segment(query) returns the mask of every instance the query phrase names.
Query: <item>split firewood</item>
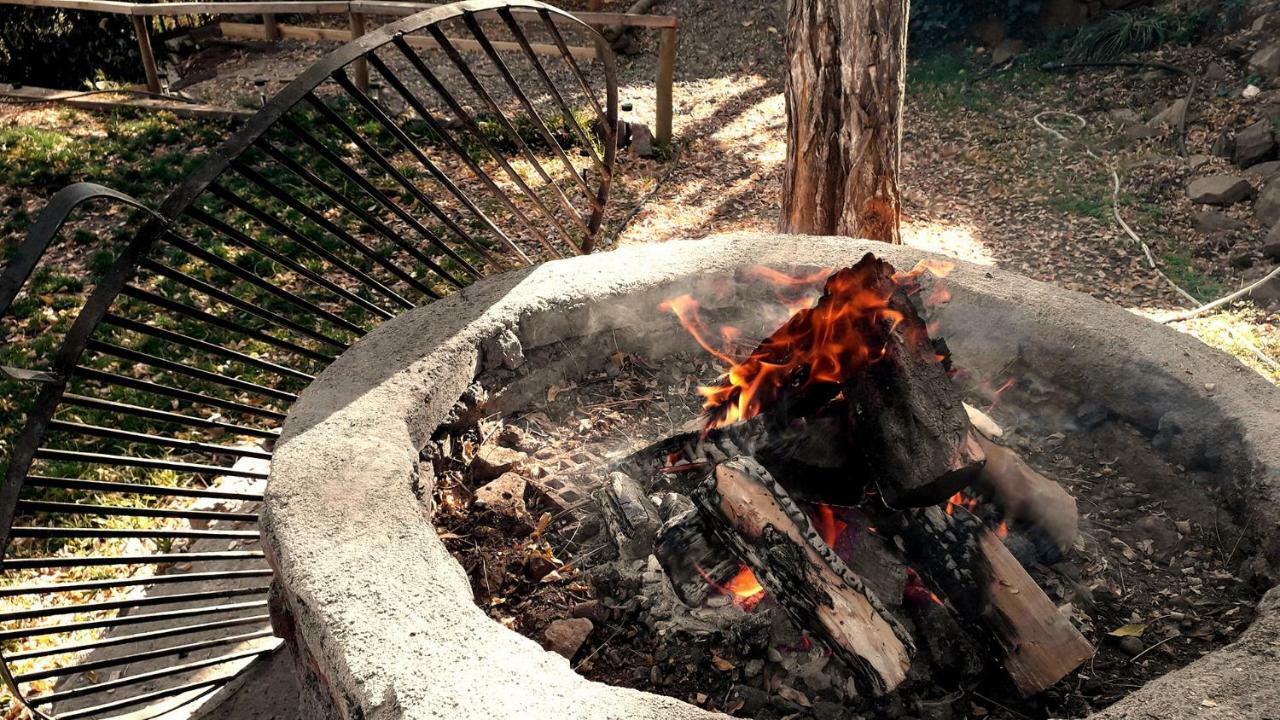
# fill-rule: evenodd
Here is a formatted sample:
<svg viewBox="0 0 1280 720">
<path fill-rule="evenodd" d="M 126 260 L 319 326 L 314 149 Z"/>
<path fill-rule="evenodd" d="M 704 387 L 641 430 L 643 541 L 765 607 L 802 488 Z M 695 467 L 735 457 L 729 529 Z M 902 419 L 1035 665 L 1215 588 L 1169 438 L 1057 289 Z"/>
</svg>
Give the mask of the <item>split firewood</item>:
<svg viewBox="0 0 1280 720">
<path fill-rule="evenodd" d="M 1076 500 L 1059 484 L 1032 469 L 1013 451 L 986 438 L 980 433 L 974 433 L 974 437 L 985 453 L 986 464 L 979 476 L 979 482 L 992 493 L 996 501 L 1004 511 L 1008 520 L 1021 520 L 1043 530 L 1061 552 L 1065 553 L 1074 543 L 1079 533 L 1079 518 Z"/>
<path fill-rule="evenodd" d="M 636 481 L 623 472 L 610 472 L 608 480 L 596 494 L 603 518 L 623 560 L 645 559 L 652 551 L 656 534 L 661 524 L 661 518 L 656 508 Z"/>
<path fill-rule="evenodd" d="M 987 437 L 997 439 L 1002 437 L 1004 432 L 1000 425 L 993 420 L 987 413 L 964 402 L 963 406 L 972 427 Z"/>
<path fill-rule="evenodd" d="M 760 464 L 748 457 L 736 457 L 720 464 L 692 496 L 716 538 L 737 557 L 799 626 L 816 634 L 847 666 L 857 681 L 870 695 L 881 695 L 893 689 L 905 678 L 915 649 L 910 635 L 864 584 L 822 540 L 805 514 Z"/>
<path fill-rule="evenodd" d="M 690 607 L 701 606 L 712 591 L 724 587 L 740 570 L 740 564 L 713 536 L 697 508 L 691 508 L 670 518 L 657 533 L 654 552 L 678 597 Z"/>
<path fill-rule="evenodd" d="M 1000 541 L 982 522 L 961 506 L 947 512 L 937 506 L 895 514 L 894 521 L 904 541 L 906 555 L 928 581 L 932 589 L 942 595 L 963 619 L 982 625 L 994 641 L 994 649 L 1021 696 L 1028 697 L 1049 688 L 1093 656 L 1094 648 L 1062 614 Z"/>
</svg>

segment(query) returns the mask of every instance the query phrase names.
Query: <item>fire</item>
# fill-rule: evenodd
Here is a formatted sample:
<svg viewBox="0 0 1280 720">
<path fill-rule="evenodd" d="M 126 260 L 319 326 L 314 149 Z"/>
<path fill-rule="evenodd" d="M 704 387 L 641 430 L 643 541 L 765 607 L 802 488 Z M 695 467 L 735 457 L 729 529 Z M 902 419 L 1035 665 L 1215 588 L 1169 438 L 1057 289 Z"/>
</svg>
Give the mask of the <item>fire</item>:
<svg viewBox="0 0 1280 720">
<path fill-rule="evenodd" d="M 947 515 L 953 515 L 956 507 L 962 507 L 971 512 L 975 511 L 979 504 L 978 498 L 966 496 L 963 492 L 958 492 L 946 501 L 946 511 Z"/>
<path fill-rule="evenodd" d="M 696 569 L 705 581 L 722 594 L 731 598 L 735 605 L 747 612 L 753 611 L 765 595 L 765 590 L 749 567 L 742 565 L 734 576 L 723 585 L 717 583 L 699 566 L 695 565 Z"/>
<path fill-rule="evenodd" d="M 848 524 L 837 517 L 833 508 L 825 504 L 817 504 L 815 527 L 823 541 L 828 547 L 835 548 L 837 540 Z"/>
<path fill-rule="evenodd" d="M 794 310 L 793 316 L 742 361 L 710 342 L 711 332 L 699 316 L 697 301 L 687 294 L 662 302 L 660 310 L 673 312 L 702 347 L 729 367 L 725 377 L 718 385 L 698 388 L 708 415 L 707 429 L 747 420 L 772 405 L 786 390 L 840 384 L 883 357 L 890 335 L 899 327 L 904 315 L 890 307 L 890 299 L 898 289 L 912 295 L 921 292 L 916 280 L 927 271 L 941 278 L 951 270 L 952 264 L 926 259 L 910 271 L 889 273 L 891 267 L 869 255 L 858 264 L 826 276 L 822 302 Z M 763 268 L 753 268 L 748 275 L 770 281 L 776 288 L 805 287 L 817 283 L 818 274 L 795 277 Z M 940 302 L 946 299 L 945 291 L 936 286 L 927 299 Z"/>
<path fill-rule="evenodd" d="M 1005 539 L 1008 535 L 1008 526 L 1006 521 L 1002 520 L 999 524 L 995 532 L 997 536 L 1001 539 Z"/>
<path fill-rule="evenodd" d="M 922 579 L 914 569 L 909 567 L 906 571 L 907 577 L 903 593 L 904 601 L 910 601 L 918 605 L 922 605 L 930 602 L 940 606 L 944 604 L 938 596 L 926 586 Z"/>
</svg>

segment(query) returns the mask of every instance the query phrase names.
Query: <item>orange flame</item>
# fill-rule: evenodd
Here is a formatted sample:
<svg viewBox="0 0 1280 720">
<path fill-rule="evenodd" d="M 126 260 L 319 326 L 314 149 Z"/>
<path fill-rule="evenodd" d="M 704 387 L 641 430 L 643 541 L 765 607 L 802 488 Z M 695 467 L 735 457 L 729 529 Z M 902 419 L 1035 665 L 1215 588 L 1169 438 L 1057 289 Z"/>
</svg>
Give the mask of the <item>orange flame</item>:
<svg viewBox="0 0 1280 720">
<path fill-rule="evenodd" d="M 669 299 L 660 304 L 660 310 L 673 312 L 699 345 L 729 367 L 726 377 L 717 385 L 697 388 L 708 414 L 707 429 L 749 419 L 776 401 L 786 387 L 840 383 L 883 357 L 889 337 L 904 319 L 902 313 L 889 307 L 890 297 L 900 289 L 910 294 L 920 292 L 916 280 L 926 271 L 943 278 L 954 265 L 937 260 L 922 260 L 909 272 L 894 272 L 891 266 L 869 254 L 856 265 L 828 276 L 826 269 L 796 278 L 772 269 L 756 266 L 748 269 L 745 276 L 766 281 L 778 288 L 780 301 L 792 308 L 793 316 L 742 361 L 727 349 L 739 335 L 733 327 L 720 330 L 725 344 L 718 347 L 709 340 L 714 335 L 699 315 L 697 300 L 687 294 Z M 782 292 L 812 286 L 825 278 L 823 301 L 811 306 L 807 299 L 802 307 Z M 942 286 L 935 286 L 929 297 L 942 302 L 947 296 Z"/>
<path fill-rule="evenodd" d="M 1006 521 L 1002 520 L 999 524 L 995 532 L 998 538 L 1005 539 L 1008 535 L 1008 526 Z"/>
<path fill-rule="evenodd" d="M 834 549 L 837 540 L 848 524 L 837 517 L 833 508 L 825 504 L 818 504 L 816 510 L 817 517 L 815 523 L 816 529 L 826 545 Z"/>
<path fill-rule="evenodd" d="M 940 606 L 944 604 L 938 595 L 929 589 L 917 572 L 912 568 L 908 567 L 906 571 L 907 577 L 903 592 L 904 600 L 909 600 L 921 604 L 931 602 Z"/>
<path fill-rule="evenodd" d="M 699 566 L 695 564 L 695 568 L 705 581 L 723 595 L 730 597 L 734 604 L 745 611 L 752 612 L 764 597 L 765 590 L 749 567 L 742 565 L 736 574 L 723 585 L 717 583 Z"/>
</svg>

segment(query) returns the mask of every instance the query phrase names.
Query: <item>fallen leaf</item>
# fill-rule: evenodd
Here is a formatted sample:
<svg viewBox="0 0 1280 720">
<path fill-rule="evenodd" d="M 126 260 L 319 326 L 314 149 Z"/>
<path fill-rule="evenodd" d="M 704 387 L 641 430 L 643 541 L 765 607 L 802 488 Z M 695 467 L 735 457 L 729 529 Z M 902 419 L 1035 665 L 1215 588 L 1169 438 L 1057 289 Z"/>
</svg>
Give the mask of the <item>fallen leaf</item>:
<svg viewBox="0 0 1280 720">
<path fill-rule="evenodd" d="M 1118 627 L 1107 634 L 1114 637 L 1140 637 L 1145 631 L 1147 627 L 1147 623 L 1131 623 Z"/>
</svg>

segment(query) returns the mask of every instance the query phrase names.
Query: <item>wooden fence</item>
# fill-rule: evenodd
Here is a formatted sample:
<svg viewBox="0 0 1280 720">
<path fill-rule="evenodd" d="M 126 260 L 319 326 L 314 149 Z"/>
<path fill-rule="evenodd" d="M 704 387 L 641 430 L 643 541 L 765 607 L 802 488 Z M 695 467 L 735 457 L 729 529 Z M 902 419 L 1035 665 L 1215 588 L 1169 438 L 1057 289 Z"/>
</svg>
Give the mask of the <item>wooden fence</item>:
<svg viewBox="0 0 1280 720">
<path fill-rule="evenodd" d="M 282 39 L 348 41 L 367 32 L 367 18 L 371 16 L 406 16 L 439 5 L 430 3 L 365 0 L 336 0 L 257 2 L 166 2 L 143 4 L 113 0 L 0 0 L 0 4 L 129 15 L 133 23 L 149 91 L 161 92 L 161 84 L 146 18 L 158 16 L 225 15 L 262 15 L 263 23 L 219 23 L 225 36 L 270 40 Z M 659 58 L 656 85 L 655 137 L 659 144 L 670 143 L 672 135 L 672 96 L 678 20 L 670 16 L 588 11 L 573 13 L 584 22 L 597 28 L 614 27 L 651 29 L 659 33 Z M 326 15 L 347 15 L 350 30 L 303 27 L 278 24 L 277 14 Z M 356 82 L 367 88 L 368 78 L 367 68 L 356 64 L 354 71 Z M 595 57 L 595 48 L 578 47 L 570 49 L 577 57 Z M 535 53 L 559 53 L 555 46 L 533 45 Z M 469 49 L 466 40 L 452 40 L 458 49 Z M 422 47 L 434 47 L 428 40 Z"/>
</svg>

